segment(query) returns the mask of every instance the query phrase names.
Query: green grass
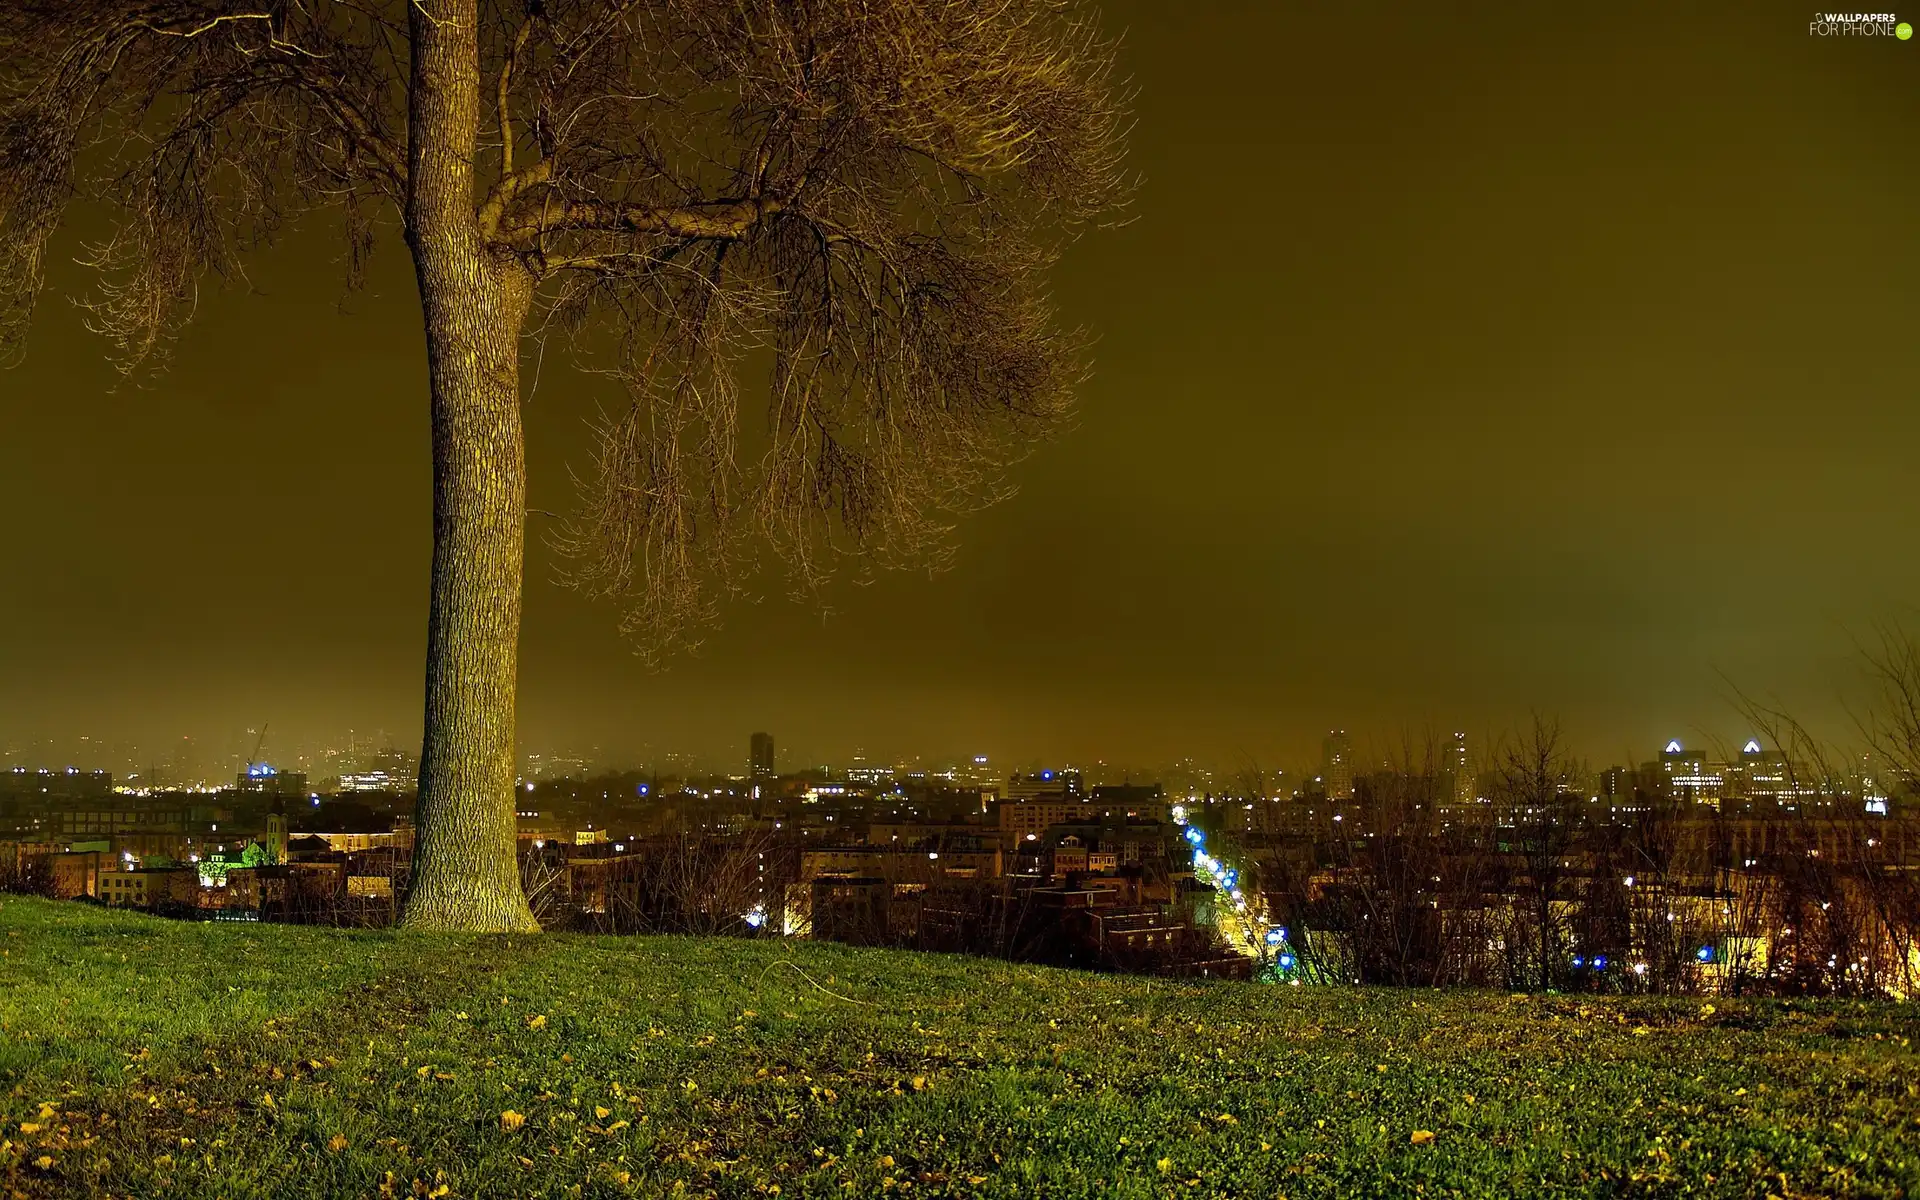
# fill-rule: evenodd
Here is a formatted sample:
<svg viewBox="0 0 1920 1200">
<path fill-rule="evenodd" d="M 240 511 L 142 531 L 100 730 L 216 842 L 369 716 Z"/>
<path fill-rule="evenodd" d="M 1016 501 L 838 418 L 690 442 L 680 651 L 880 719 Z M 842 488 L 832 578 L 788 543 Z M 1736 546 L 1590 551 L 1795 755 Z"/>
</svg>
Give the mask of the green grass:
<svg viewBox="0 0 1920 1200">
<path fill-rule="evenodd" d="M 410 1196 L 733 1196 L 1254 1197 L 1636 1195 L 1920 1195 L 1920 1013 L 1889 1004 L 1587 1000 L 1498 994 L 1295 989 L 1086 975 L 983 961 L 806 944 L 555 936 L 494 939 L 175 923 L 70 905 L 5 898 L 0 910 L 0 1195 L 186 1197 Z"/>
</svg>

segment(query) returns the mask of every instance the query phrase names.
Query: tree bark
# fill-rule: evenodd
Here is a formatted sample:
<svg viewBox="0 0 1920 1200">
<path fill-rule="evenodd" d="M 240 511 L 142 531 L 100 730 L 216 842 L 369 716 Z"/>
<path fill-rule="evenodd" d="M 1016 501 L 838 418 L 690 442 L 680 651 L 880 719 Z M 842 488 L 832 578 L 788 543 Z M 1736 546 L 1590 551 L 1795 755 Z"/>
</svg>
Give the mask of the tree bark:
<svg viewBox="0 0 1920 1200">
<path fill-rule="evenodd" d="M 475 158 L 480 106 L 477 0 L 412 0 L 409 11 L 412 57 L 409 114 L 409 170 L 405 225 L 421 295 L 428 351 L 434 473 L 434 543 L 430 591 L 424 737 L 419 784 L 412 888 L 401 924 L 421 929 L 511 932 L 538 930 L 519 881 L 514 798 L 517 646 L 521 600 L 525 493 L 523 438 L 518 393 L 518 344 L 532 283 L 516 261 L 490 256 L 479 229 L 475 205 Z"/>
</svg>

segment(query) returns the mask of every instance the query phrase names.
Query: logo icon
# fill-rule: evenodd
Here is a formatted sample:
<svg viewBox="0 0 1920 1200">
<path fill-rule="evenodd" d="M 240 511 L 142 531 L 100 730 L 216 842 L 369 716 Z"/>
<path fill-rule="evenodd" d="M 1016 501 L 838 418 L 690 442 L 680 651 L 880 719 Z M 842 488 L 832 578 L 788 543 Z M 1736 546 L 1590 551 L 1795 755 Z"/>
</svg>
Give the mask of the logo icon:
<svg viewBox="0 0 1920 1200">
<path fill-rule="evenodd" d="M 1905 41 L 1911 38 L 1913 30 L 1911 24 L 1907 22 L 1900 22 L 1895 28 L 1895 36 L 1900 40 Z"/>
</svg>

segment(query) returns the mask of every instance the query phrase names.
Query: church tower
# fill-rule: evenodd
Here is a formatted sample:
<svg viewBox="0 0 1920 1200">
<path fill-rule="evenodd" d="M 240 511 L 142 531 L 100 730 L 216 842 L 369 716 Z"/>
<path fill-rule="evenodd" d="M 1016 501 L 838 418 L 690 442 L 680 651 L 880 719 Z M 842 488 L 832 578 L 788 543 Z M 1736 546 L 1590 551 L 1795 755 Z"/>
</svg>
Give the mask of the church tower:
<svg viewBox="0 0 1920 1200">
<path fill-rule="evenodd" d="M 288 844 L 288 820 L 283 799 L 277 796 L 267 817 L 265 847 L 270 864 L 278 865 L 287 862 Z"/>
</svg>

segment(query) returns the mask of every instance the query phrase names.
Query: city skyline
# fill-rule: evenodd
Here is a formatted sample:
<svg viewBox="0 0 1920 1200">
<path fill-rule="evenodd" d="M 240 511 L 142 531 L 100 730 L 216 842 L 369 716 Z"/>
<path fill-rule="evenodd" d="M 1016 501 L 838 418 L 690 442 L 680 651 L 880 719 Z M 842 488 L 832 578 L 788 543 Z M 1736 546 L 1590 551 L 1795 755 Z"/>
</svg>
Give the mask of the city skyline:
<svg viewBox="0 0 1920 1200">
<path fill-rule="evenodd" d="M 972 779 L 1003 781 L 1022 774 L 1060 769 L 1087 773 L 1089 783 L 1160 780 L 1176 777 L 1210 778 L 1225 788 L 1255 777 L 1284 781 L 1287 788 L 1321 785 L 1335 798 L 1349 798 L 1360 775 L 1430 767 L 1459 781 L 1497 769 L 1499 757 L 1526 738 L 1523 730 L 1490 735 L 1435 731 L 1379 738 L 1335 727 L 1319 734 L 1317 755 L 1291 760 L 1248 754 L 1215 760 L 1191 755 L 1160 759 L 1052 754 L 1007 755 L 978 749 L 876 753 L 860 745 L 843 754 L 795 753 L 789 746 L 772 762 L 777 735 L 757 730 L 732 753 L 643 746 L 637 754 L 600 746 L 522 746 L 517 758 L 522 779 L 577 778 L 639 772 L 666 778 L 767 778 L 823 773 L 842 779 L 871 774 L 958 773 Z M 154 748 L 92 736 L 70 741 L 9 741 L 0 735 L 0 769 L 108 771 L 125 783 L 164 787 L 197 784 L 218 787 L 257 768 L 301 771 L 326 790 L 370 770 L 410 786 L 419 755 L 411 746 L 380 735 L 274 745 L 257 756 L 233 748 L 266 743 L 249 729 L 223 752 L 189 737 Z M 1597 778 L 1608 770 L 1653 768 L 1677 756 L 1722 767 L 1753 753 L 1784 753 L 1754 727 L 1730 738 L 1693 731 L 1609 753 L 1584 753 L 1570 740 L 1565 744 L 1568 764 Z M 1862 745 L 1796 746 L 1835 765 L 1856 761 L 1867 751 Z"/>
</svg>

